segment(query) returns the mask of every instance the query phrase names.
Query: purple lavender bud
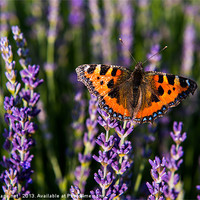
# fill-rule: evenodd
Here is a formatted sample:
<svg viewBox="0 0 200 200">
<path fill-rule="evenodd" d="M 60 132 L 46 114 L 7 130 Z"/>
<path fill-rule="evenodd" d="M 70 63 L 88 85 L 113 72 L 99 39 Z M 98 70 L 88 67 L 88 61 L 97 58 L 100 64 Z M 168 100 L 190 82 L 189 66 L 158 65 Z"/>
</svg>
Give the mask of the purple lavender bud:
<svg viewBox="0 0 200 200">
<path fill-rule="evenodd" d="M 156 189 L 148 182 L 146 182 L 146 184 L 150 193 L 152 194 L 156 193 L 153 191 Z"/>
<path fill-rule="evenodd" d="M 164 196 L 166 197 L 164 198 L 171 199 L 176 199 L 178 196 L 179 192 L 174 189 L 175 188 L 169 189 L 169 187 L 165 187 L 163 191 Z"/>
<path fill-rule="evenodd" d="M 151 170 L 151 175 L 155 182 L 157 183 L 161 183 L 163 181 L 167 181 L 168 180 L 167 177 L 168 179 L 165 168 L 161 168 L 163 169 L 156 169 L 158 170 L 152 169 Z"/>
<path fill-rule="evenodd" d="M 180 144 L 181 143 L 187 138 L 187 134 L 185 132 L 181 135 L 182 134 L 175 134 L 172 132 L 170 132 L 170 134 L 175 143 Z"/>
<path fill-rule="evenodd" d="M 20 56 L 18 57 L 27 57 L 29 54 L 29 49 L 25 49 L 20 48 L 17 50 L 17 54 Z"/>
<path fill-rule="evenodd" d="M 86 182 L 86 181 L 90 173 L 90 169 L 84 169 L 84 171 L 83 171 L 81 166 L 77 166 L 79 167 L 76 167 L 74 174 L 76 178 L 75 182 L 74 180 L 74 185 L 79 185 L 81 181 L 82 184 L 81 184 L 84 189 Z"/>
<path fill-rule="evenodd" d="M 98 108 L 98 111 L 101 116 L 98 117 L 98 123 L 102 126 L 103 126 L 105 130 L 109 130 L 110 128 L 114 128 L 118 126 L 119 122 L 115 120 L 110 120 L 110 119 L 106 112 Z"/>
<path fill-rule="evenodd" d="M 91 120 L 90 118 L 86 120 L 86 124 L 88 131 L 89 131 L 93 130 L 94 132 L 94 130 L 97 125 L 97 121 Z M 98 130 L 97 128 L 96 130 Z"/>
<path fill-rule="evenodd" d="M 173 127 L 174 133 L 172 132 L 170 132 L 170 134 L 175 143 L 178 145 L 184 141 L 186 139 L 187 135 L 185 132 L 181 135 L 181 133 L 183 124 L 181 121 L 179 124 L 176 122 L 175 121 Z"/>
<path fill-rule="evenodd" d="M 93 190 L 91 191 L 90 192 L 92 196 L 92 199 L 97 200 L 102 200 L 102 194 L 100 190 L 98 189 L 97 188 L 94 192 Z"/>
<path fill-rule="evenodd" d="M 167 181 L 169 180 L 168 178 L 168 174 L 166 172 L 165 163 L 166 165 L 166 160 L 163 156 L 162 161 L 157 157 L 156 156 L 154 161 L 153 161 L 149 159 L 149 163 L 150 163 L 152 167 L 151 171 L 151 175 L 154 181 L 152 182 L 152 186 L 151 184 L 147 182 L 146 184 L 148 188 L 150 193 L 151 193 L 148 197 L 148 199 L 153 199 L 159 195 L 161 198 L 162 196 L 162 194 Z"/>
<path fill-rule="evenodd" d="M 97 173 L 94 174 L 94 178 L 96 182 L 100 185 L 101 188 L 105 188 L 106 189 L 112 184 L 114 177 L 112 173 L 110 172 L 107 173 L 106 177 L 104 177 L 104 175 L 103 171 L 99 169 L 98 171 L 98 175 Z"/>
<path fill-rule="evenodd" d="M 112 134 L 109 138 L 107 142 L 105 136 L 105 134 L 103 133 L 101 133 L 98 137 L 96 141 L 96 143 L 104 149 L 104 151 L 108 151 L 113 147 L 116 140 L 116 137 L 115 139 L 113 135 Z"/>
<path fill-rule="evenodd" d="M 134 128 L 134 126 L 132 126 L 130 122 L 127 122 L 127 126 L 126 124 L 127 129 L 125 132 L 125 129 L 120 125 L 116 126 L 116 128 L 115 129 L 117 133 L 120 138 L 125 137 L 123 138 L 127 137 L 131 132 L 132 134 L 132 132 Z"/>
<path fill-rule="evenodd" d="M 173 144 L 171 147 L 170 151 L 171 155 L 174 160 L 179 160 L 183 155 L 184 154 L 183 149 L 180 145 L 180 148 L 179 146 L 177 150 L 177 147 Z"/>
<path fill-rule="evenodd" d="M 20 94 L 21 98 L 22 98 L 27 102 L 29 106 L 34 107 L 38 102 L 40 98 L 40 94 L 39 94 L 35 92 L 32 94 L 30 90 L 25 90 L 23 87 L 22 89 L 19 94 Z"/>
<path fill-rule="evenodd" d="M 179 124 L 175 121 L 173 125 L 173 130 L 176 135 L 180 135 L 180 134 L 182 130 L 183 123 L 181 122 L 179 122 Z"/>
<path fill-rule="evenodd" d="M 17 51 L 18 55 L 20 58 L 19 62 L 22 67 L 24 68 L 31 63 L 31 59 L 28 54 L 29 54 L 29 49 L 27 47 L 27 42 L 23 35 L 23 33 L 21 33 L 21 31 L 18 26 L 12 26 L 12 32 L 14 36 L 13 37 L 16 42 L 18 49 Z"/>
<path fill-rule="evenodd" d="M 111 164 L 112 168 L 114 169 L 116 174 L 122 174 L 120 175 L 124 174 L 125 171 L 130 168 L 130 162 L 129 161 L 124 159 L 120 165 L 118 161 L 116 161 L 112 163 Z"/>
<path fill-rule="evenodd" d="M 114 158 L 117 156 L 117 153 L 111 152 L 113 151 L 105 152 L 99 151 L 99 157 L 98 157 L 95 155 L 93 155 L 93 157 L 97 162 L 101 163 L 102 166 L 106 166 L 112 163 Z"/>
<path fill-rule="evenodd" d="M 165 186 L 162 182 L 162 184 L 155 183 L 157 182 L 152 182 L 152 186 L 148 181 L 146 184 L 148 188 L 150 193 L 152 194 L 148 196 L 148 199 L 156 200 L 157 199 L 162 200 L 160 199 L 164 200 L 164 198 L 162 194 L 163 192 L 163 188 L 164 190 Z M 159 198 L 156 197 L 160 196 L 159 197 Z"/>
<path fill-rule="evenodd" d="M 17 170 L 13 170 L 12 168 L 9 168 L 9 172 L 8 170 L 5 170 L 4 179 L 4 181 L 6 185 L 2 186 L 4 192 L 7 198 L 11 198 L 11 196 L 13 196 L 17 194 Z"/>
<path fill-rule="evenodd" d="M 88 146 L 88 148 L 91 152 L 94 148 L 95 146 L 95 136 L 98 131 L 99 130 L 95 127 L 91 134 L 90 135 L 87 133 L 85 133 L 83 138 L 83 142 L 85 146 Z"/>
<path fill-rule="evenodd" d="M 116 198 L 122 195 L 128 188 L 126 184 L 124 182 L 121 186 L 117 185 L 114 185 L 114 187 L 112 191 L 113 195 L 114 193 L 115 198 Z"/>
<path fill-rule="evenodd" d="M 76 186 L 71 186 L 70 190 L 71 198 L 74 200 L 79 200 L 81 197 L 81 192 L 79 188 L 75 185 Z"/>
<path fill-rule="evenodd" d="M 20 35 L 21 32 L 18 26 L 12 26 L 11 29 L 12 27 L 12 31 L 16 38 L 19 34 Z"/>
<path fill-rule="evenodd" d="M 177 165 L 176 160 L 173 159 L 169 157 L 167 157 L 166 160 L 166 167 L 171 170 L 176 170 L 174 171 L 178 170 L 178 166 Z"/>
<path fill-rule="evenodd" d="M 159 194 L 160 190 L 159 184 L 158 184 L 154 182 L 152 182 L 152 186 L 148 181 L 146 184 L 149 190 L 149 192 L 152 194 L 147 198 L 150 199 L 156 199 L 155 196 L 157 196 Z"/>
<path fill-rule="evenodd" d="M 80 163 L 85 163 L 90 162 L 91 158 L 91 155 L 90 154 L 88 155 L 84 155 L 80 153 L 79 152 L 78 156 Z"/>
<path fill-rule="evenodd" d="M 128 154 L 132 148 L 131 143 L 130 141 L 125 141 L 125 143 L 121 145 L 119 149 L 117 149 L 117 152 L 120 157 L 122 157 Z"/>
<path fill-rule="evenodd" d="M 6 72 L 5 73 L 6 77 L 10 82 L 10 83 L 14 84 L 16 80 L 16 71 L 12 70 L 11 71 L 10 73 Z"/>
<path fill-rule="evenodd" d="M 8 112 L 10 112 L 12 107 L 15 105 L 15 100 L 13 96 L 10 97 L 10 98 L 6 96 L 4 100 L 4 109 Z"/>
<path fill-rule="evenodd" d="M 166 160 L 163 156 L 162 160 L 162 164 L 161 162 L 159 158 L 159 157 L 156 156 L 154 161 L 153 162 L 150 158 L 149 160 L 149 164 L 150 163 L 153 169 L 157 170 L 157 168 L 160 172 L 159 168 L 160 170 L 160 167 L 164 167 L 166 163 Z"/>
<path fill-rule="evenodd" d="M 39 69 L 39 65 L 32 65 L 34 66 L 29 65 L 27 69 L 23 70 L 20 71 L 20 74 L 22 78 L 22 80 L 29 88 L 33 89 L 37 87 L 43 83 L 43 82 L 42 78 L 40 81 L 38 78 L 36 78 L 38 75 Z"/>
</svg>

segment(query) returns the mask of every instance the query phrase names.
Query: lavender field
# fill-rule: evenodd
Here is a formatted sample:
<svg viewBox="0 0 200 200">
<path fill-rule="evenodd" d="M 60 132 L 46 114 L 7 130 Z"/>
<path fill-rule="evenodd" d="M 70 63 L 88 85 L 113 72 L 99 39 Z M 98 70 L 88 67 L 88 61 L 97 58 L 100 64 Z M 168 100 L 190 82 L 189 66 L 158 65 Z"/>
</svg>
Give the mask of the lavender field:
<svg viewBox="0 0 200 200">
<path fill-rule="evenodd" d="M 140 124 L 130 121 L 120 121 L 110 119 L 106 112 L 99 108 L 97 98 L 89 93 L 85 85 L 78 81 L 75 70 L 79 65 L 88 64 L 108 64 L 123 66 L 133 70 L 136 64 L 134 60 L 143 62 L 148 59 L 144 64 L 144 71 L 157 71 L 179 75 L 192 79 L 200 86 L 200 1 L 171 0 L 30 0 L 0 0 L 0 158 L 0 199 L 86 199 L 103 200 L 120 199 L 124 200 L 139 199 L 159 200 L 188 199 L 200 199 L 200 97 L 198 89 L 176 107 L 171 109 L 161 118 L 156 119 L 153 124 Z M 156 55 L 165 46 L 169 47 Z M 123 44 L 119 41 L 119 37 L 123 40 Z M 129 52 L 133 55 L 132 59 Z"/>
</svg>

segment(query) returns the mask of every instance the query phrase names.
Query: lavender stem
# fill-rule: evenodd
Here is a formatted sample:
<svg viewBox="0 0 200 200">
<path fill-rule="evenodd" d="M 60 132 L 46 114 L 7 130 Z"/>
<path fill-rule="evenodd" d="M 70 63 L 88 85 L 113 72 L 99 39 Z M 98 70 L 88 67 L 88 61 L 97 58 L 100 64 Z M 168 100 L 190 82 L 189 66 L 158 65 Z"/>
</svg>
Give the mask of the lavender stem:
<svg viewBox="0 0 200 200">
<path fill-rule="evenodd" d="M 139 191 L 139 187 L 141 182 L 143 173 L 145 167 L 144 163 L 145 163 L 142 159 L 142 161 L 139 168 L 139 172 L 136 179 L 134 187 L 134 194 L 135 194 Z"/>
<path fill-rule="evenodd" d="M 122 136 L 120 142 L 120 147 L 124 144 L 125 138 L 126 137 Z M 125 130 L 127 123 L 127 121 L 124 121 L 123 128 Z M 120 166 L 122 162 L 122 157 L 120 157 L 119 162 Z"/>
<path fill-rule="evenodd" d="M 104 165 L 104 180 L 106 178 L 107 172 L 107 165 Z M 106 130 L 106 143 L 108 141 L 109 137 L 109 128 L 108 128 Z M 104 198 L 105 195 L 105 187 L 102 188 L 102 194 Z M 108 124 L 107 126 L 108 127 Z"/>
</svg>

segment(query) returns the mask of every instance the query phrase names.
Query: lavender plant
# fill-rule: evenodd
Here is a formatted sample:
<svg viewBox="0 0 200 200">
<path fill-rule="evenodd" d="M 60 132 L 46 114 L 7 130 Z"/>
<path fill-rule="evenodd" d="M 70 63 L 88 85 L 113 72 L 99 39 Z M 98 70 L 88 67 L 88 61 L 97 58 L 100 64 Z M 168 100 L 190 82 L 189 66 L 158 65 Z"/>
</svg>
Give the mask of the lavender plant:
<svg viewBox="0 0 200 200">
<path fill-rule="evenodd" d="M 95 146 L 95 142 L 96 134 L 98 133 L 97 122 L 97 111 L 98 103 L 96 97 L 91 95 L 91 98 L 89 102 L 89 112 L 90 116 L 86 121 L 87 132 L 85 132 L 83 139 L 84 146 L 84 150 L 83 154 L 81 153 L 79 153 L 79 161 L 81 164 L 80 166 L 76 167 L 75 174 L 74 172 L 76 180 L 74 181 L 74 185 L 78 187 L 81 190 L 82 194 L 85 190 L 85 187 L 86 181 L 89 175 L 90 171 L 90 165 L 92 157 L 92 152 Z"/>
<path fill-rule="evenodd" d="M 99 151 L 99 155 L 93 155 L 94 159 L 101 164 L 101 168 L 94 174 L 94 178 L 100 187 L 95 189 L 90 192 L 93 199 L 111 199 L 116 198 L 122 195 L 128 189 L 127 184 L 123 182 L 123 178 L 122 178 L 130 167 L 132 163 L 129 159 L 129 155 L 131 152 L 132 147 L 130 142 L 124 139 L 133 131 L 133 126 L 129 123 L 124 123 L 123 127 L 116 121 L 111 121 L 107 114 L 103 110 L 98 110 L 101 115 L 98 119 L 98 123 L 105 129 L 106 133 L 101 133 L 97 138 L 96 143 L 103 149 Z M 116 133 L 112 135 L 109 134 L 109 131 L 113 128 L 115 128 Z"/>
<path fill-rule="evenodd" d="M 154 44 L 151 48 L 150 53 L 147 54 L 147 59 L 150 58 L 150 59 L 149 62 L 149 63 L 145 68 L 146 71 L 155 71 L 156 69 L 157 66 L 158 68 L 159 64 L 159 63 L 161 59 L 161 54 L 158 54 L 154 56 L 153 55 L 159 52 L 160 48 L 160 47 L 157 43 L 155 46 Z M 151 58 L 149 57 L 153 57 Z"/>
<path fill-rule="evenodd" d="M 133 28 L 134 20 L 133 22 L 134 16 L 133 18 L 134 11 L 130 4 L 133 3 L 129 0 L 121 1 L 119 0 L 118 3 L 118 9 L 120 13 L 122 18 L 120 22 L 120 36 L 123 41 L 126 44 L 121 46 L 122 50 L 122 54 L 121 63 L 126 66 L 130 66 L 131 62 L 130 55 L 129 53 L 131 49 L 133 42 Z"/>
<path fill-rule="evenodd" d="M 84 1 L 82 0 L 76 1 L 78 0 L 72 0 L 68 3 L 70 3 L 70 13 L 68 18 L 69 22 L 74 28 L 81 27 L 82 24 L 85 17 L 84 16 L 83 9 Z"/>
<path fill-rule="evenodd" d="M 149 161 L 152 167 L 151 171 L 151 175 L 153 179 L 152 185 L 148 182 L 146 183 L 150 193 L 151 193 L 148 198 L 152 200 L 157 199 L 170 199 L 183 198 L 182 184 L 180 180 L 180 178 L 177 172 L 180 166 L 183 161 L 182 157 L 183 155 L 183 150 L 182 146 L 180 146 L 182 142 L 186 139 L 186 133 L 181 134 L 182 130 L 182 122 L 178 123 L 174 121 L 173 128 L 173 132 L 169 132 L 175 144 L 172 145 L 170 149 L 170 154 L 167 155 L 162 158 L 162 162 L 157 156 L 154 161 L 150 160 Z"/>
<path fill-rule="evenodd" d="M 102 19 L 104 26 L 104 27 L 102 30 L 102 36 L 103 40 L 101 40 L 101 46 L 103 50 L 102 52 L 103 56 L 103 63 L 112 64 L 112 58 L 114 47 L 113 43 L 111 39 L 112 33 L 114 27 L 115 17 L 115 2 L 113 1 L 108 1 L 104 0 L 103 2 L 104 8 L 104 19 Z"/>
<path fill-rule="evenodd" d="M 193 66 L 194 58 L 195 39 L 196 35 L 194 26 L 193 22 L 194 20 L 194 16 L 197 12 L 197 10 L 192 6 L 187 6 L 185 10 L 186 10 L 187 23 L 184 31 L 183 46 L 183 50 L 182 55 L 183 53 L 183 58 L 182 62 L 181 71 L 185 74 L 190 74 L 192 66 Z"/>
<path fill-rule="evenodd" d="M 49 97 L 50 99 L 48 100 L 52 103 L 55 102 L 55 90 L 54 73 L 56 66 L 56 65 L 54 62 L 54 48 L 56 37 L 58 33 L 58 29 L 59 13 L 59 8 L 60 0 L 49 0 L 48 15 L 49 24 L 48 35 L 47 55 L 47 63 L 45 64 L 45 68 L 47 79 L 48 89 L 50 94 Z"/>
<path fill-rule="evenodd" d="M 93 51 L 93 55 L 96 61 L 97 60 L 98 60 L 101 55 L 101 46 L 102 32 L 102 28 L 101 19 L 100 10 L 98 5 L 98 1 L 96 0 L 89 0 L 89 4 L 88 4 L 91 16 L 92 19 L 91 19 L 94 30 L 92 34 L 92 38 L 91 40 Z"/>
<path fill-rule="evenodd" d="M 15 62 L 13 58 L 12 48 L 8 41 L 6 37 L 0 39 L 0 44 L 2 55 L 3 60 L 4 58 L 6 71 L 5 74 L 8 80 L 6 84 L 6 87 L 10 93 L 10 96 L 6 96 L 4 100 L 4 105 L 5 113 L 4 118 L 8 128 L 4 130 L 3 136 L 5 137 L 5 141 L 4 146 L 5 150 L 8 151 L 9 155 L 8 157 L 4 156 L 1 163 L 5 170 L 1 175 L 1 181 L 4 182 L 3 189 L 5 195 L 4 199 L 8 199 L 12 197 L 17 198 L 21 198 L 25 195 L 29 194 L 28 186 L 32 181 L 31 176 L 33 172 L 31 166 L 31 162 L 34 156 L 30 153 L 30 149 L 34 146 L 35 142 L 33 136 L 37 128 L 36 124 L 32 120 L 38 115 L 39 111 L 37 108 L 37 103 L 40 97 L 39 93 L 35 92 L 36 88 L 44 81 L 37 78 L 39 71 L 39 65 L 28 65 L 28 67 L 25 66 L 25 62 L 23 62 L 23 70 L 20 71 L 21 78 L 23 85 L 21 85 L 17 80 L 17 72 L 15 69 Z M 12 27 L 13 33 L 18 46 L 22 46 L 26 43 L 24 38 L 18 27 Z M 24 60 L 26 60 L 26 50 L 19 49 L 17 53 L 24 57 Z"/>
</svg>

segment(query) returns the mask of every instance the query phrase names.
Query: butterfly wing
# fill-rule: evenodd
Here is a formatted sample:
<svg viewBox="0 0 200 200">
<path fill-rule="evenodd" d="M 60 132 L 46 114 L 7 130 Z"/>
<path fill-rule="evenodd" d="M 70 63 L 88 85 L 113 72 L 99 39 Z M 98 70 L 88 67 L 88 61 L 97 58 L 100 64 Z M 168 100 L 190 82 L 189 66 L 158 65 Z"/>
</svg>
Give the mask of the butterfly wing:
<svg viewBox="0 0 200 200">
<path fill-rule="evenodd" d="M 131 117 L 129 110 L 128 102 L 127 97 L 128 99 L 127 89 L 127 85 L 123 84 L 129 79 L 132 71 L 124 67 L 112 65 L 92 64 L 86 64 L 77 67 L 76 72 L 78 76 L 78 80 L 84 83 L 88 89 L 90 93 L 98 97 L 100 107 L 107 112 L 111 118 L 120 120 L 125 119 L 130 119 Z"/>
<path fill-rule="evenodd" d="M 141 123 L 148 122 L 153 122 L 153 120 L 164 115 L 170 107 L 172 107 L 176 106 L 191 93 L 193 94 L 197 87 L 197 85 L 193 80 L 185 78 L 181 76 L 177 76 L 160 72 L 145 72 L 144 79 L 143 83 L 142 83 L 140 88 L 142 96 L 141 106 L 137 114 L 136 115 L 134 120 Z"/>
</svg>

